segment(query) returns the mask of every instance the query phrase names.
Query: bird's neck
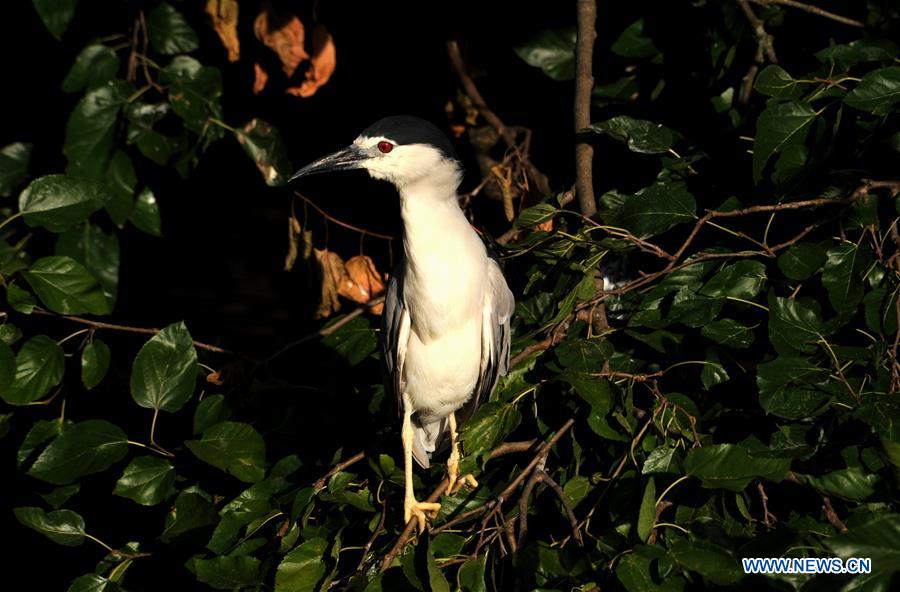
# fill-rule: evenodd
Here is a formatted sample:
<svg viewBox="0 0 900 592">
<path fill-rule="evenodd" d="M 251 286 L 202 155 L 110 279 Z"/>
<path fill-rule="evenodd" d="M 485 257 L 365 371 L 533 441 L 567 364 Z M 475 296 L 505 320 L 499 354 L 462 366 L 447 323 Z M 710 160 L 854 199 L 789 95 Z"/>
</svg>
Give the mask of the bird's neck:
<svg viewBox="0 0 900 592">
<path fill-rule="evenodd" d="M 401 213 L 404 225 L 404 249 L 408 259 L 413 259 L 419 254 L 447 253 L 458 247 L 459 241 L 468 241 L 474 233 L 459 206 L 456 190 L 457 184 L 429 178 L 399 188 L 401 207 Z"/>
</svg>

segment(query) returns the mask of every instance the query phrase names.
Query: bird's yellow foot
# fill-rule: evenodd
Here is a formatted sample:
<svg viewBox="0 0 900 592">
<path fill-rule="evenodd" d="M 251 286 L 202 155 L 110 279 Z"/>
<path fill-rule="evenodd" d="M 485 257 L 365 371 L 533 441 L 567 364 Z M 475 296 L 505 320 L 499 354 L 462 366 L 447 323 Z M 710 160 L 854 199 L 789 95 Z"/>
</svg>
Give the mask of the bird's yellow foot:
<svg viewBox="0 0 900 592">
<path fill-rule="evenodd" d="M 457 459 L 451 457 L 448 461 L 447 465 L 448 475 L 448 484 L 444 495 L 451 495 L 457 493 L 464 485 L 474 489 L 478 487 L 478 483 L 474 476 L 470 473 L 460 477 L 459 464 Z"/>
<path fill-rule="evenodd" d="M 441 503 L 420 502 L 411 496 L 407 496 L 404 506 L 404 523 L 408 523 L 412 517 L 416 517 L 418 530 L 420 534 L 424 531 L 427 521 L 432 520 L 436 517 L 441 507 Z"/>
</svg>

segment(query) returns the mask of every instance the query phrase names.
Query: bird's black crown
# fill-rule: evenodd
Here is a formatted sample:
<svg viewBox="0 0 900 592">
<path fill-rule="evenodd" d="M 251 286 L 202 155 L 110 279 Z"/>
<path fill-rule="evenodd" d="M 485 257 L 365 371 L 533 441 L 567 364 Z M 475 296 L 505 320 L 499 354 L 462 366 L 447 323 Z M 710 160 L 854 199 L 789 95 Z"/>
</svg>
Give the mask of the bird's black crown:
<svg viewBox="0 0 900 592">
<path fill-rule="evenodd" d="M 446 135 L 436 126 L 427 120 L 412 116 L 388 116 L 376 122 L 364 130 L 361 135 L 369 137 L 384 137 L 399 145 L 418 144 L 427 144 L 439 150 L 447 157 L 459 161 L 459 158 L 452 144 Z"/>
</svg>

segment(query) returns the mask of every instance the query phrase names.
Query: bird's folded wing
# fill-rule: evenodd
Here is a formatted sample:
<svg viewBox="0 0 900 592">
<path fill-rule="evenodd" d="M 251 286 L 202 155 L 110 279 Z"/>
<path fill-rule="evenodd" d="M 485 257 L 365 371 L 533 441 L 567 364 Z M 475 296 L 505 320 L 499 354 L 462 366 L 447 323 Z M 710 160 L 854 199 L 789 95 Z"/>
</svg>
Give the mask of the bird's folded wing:
<svg viewBox="0 0 900 592">
<path fill-rule="evenodd" d="M 381 351 L 382 365 L 385 375 L 385 385 L 387 397 L 393 393 L 397 401 L 398 412 L 402 416 L 403 410 L 402 391 L 402 372 L 409 335 L 410 319 L 408 311 L 402 299 L 403 289 L 403 266 L 402 261 L 390 278 L 387 288 L 382 316 L 381 339 Z"/>
<path fill-rule="evenodd" d="M 479 377 L 473 398 L 476 406 L 489 398 L 500 376 L 507 374 L 510 357 L 510 322 L 514 307 L 514 298 L 495 259 L 488 259 L 488 287 L 483 310 L 482 333 L 482 353 Z"/>
</svg>

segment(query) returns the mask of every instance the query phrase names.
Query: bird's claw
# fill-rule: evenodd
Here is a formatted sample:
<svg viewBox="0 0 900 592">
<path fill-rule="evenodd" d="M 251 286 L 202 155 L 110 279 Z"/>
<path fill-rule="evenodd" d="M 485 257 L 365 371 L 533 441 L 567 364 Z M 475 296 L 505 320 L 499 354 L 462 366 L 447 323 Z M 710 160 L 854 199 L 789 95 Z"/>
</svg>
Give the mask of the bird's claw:
<svg viewBox="0 0 900 592">
<path fill-rule="evenodd" d="M 470 472 L 460 478 L 459 464 L 456 459 L 451 458 L 448 462 L 448 484 L 444 495 L 454 495 L 464 486 L 474 489 L 478 487 L 478 482 Z"/>
<path fill-rule="evenodd" d="M 411 518 L 415 518 L 417 522 L 417 526 L 419 534 L 424 532 L 427 521 L 432 520 L 436 517 L 441 507 L 441 503 L 420 502 L 412 498 L 407 498 L 404 505 L 404 522 L 408 524 Z"/>
</svg>

